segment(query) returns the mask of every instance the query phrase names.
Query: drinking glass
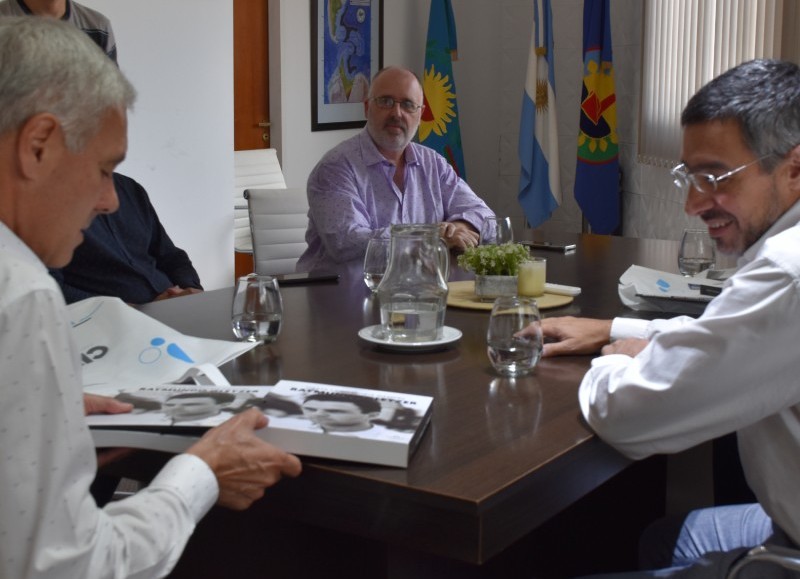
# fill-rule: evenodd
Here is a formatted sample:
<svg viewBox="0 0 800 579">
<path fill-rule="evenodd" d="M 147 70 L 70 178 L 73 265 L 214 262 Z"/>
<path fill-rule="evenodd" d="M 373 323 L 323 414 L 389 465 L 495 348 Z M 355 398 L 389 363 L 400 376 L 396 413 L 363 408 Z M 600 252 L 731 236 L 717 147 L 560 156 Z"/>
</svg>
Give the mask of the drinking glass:
<svg viewBox="0 0 800 579">
<path fill-rule="evenodd" d="M 509 243 L 513 241 L 513 232 L 510 217 L 495 217 L 486 219 L 481 227 L 479 244 L 484 245 Z"/>
<path fill-rule="evenodd" d="M 239 340 L 271 342 L 275 341 L 280 331 L 282 319 L 282 300 L 277 280 L 273 276 L 252 274 L 238 278 L 232 306 L 232 326 L 234 334 Z"/>
<path fill-rule="evenodd" d="M 541 296 L 545 293 L 546 273 L 546 269 L 547 259 L 539 257 L 532 257 L 520 264 L 518 274 L 518 295 L 525 297 L 537 297 Z"/>
<path fill-rule="evenodd" d="M 374 294 L 386 270 L 389 258 L 389 250 L 390 240 L 387 238 L 371 238 L 368 243 L 365 256 L 363 270 L 365 283 Z"/>
<path fill-rule="evenodd" d="M 538 308 L 534 299 L 525 297 L 500 297 L 495 300 L 490 317 L 487 333 L 487 350 L 490 361 L 495 370 L 504 375 L 517 376 L 531 372 L 539 361 L 542 350 L 541 320 Z M 534 333 L 530 336 L 517 336 L 518 332 L 533 323 Z"/>
<path fill-rule="evenodd" d="M 707 269 L 715 267 L 715 246 L 706 229 L 685 229 L 683 235 L 680 247 L 678 259 L 679 270 L 682 275 L 689 277 L 693 276 Z"/>
</svg>

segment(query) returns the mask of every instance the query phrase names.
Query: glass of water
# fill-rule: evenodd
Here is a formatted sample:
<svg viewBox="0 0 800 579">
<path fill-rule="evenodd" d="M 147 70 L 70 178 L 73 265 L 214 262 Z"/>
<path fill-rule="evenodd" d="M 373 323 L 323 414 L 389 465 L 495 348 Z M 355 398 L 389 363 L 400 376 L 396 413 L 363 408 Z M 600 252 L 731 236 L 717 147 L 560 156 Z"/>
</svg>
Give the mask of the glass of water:
<svg viewBox="0 0 800 579">
<path fill-rule="evenodd" d="M 386 238 L 371 238 L 368 243 L 365 256 L 363 270 L 365 283 L 372 293 L 377 292 L 377 288 L 385 273 L 389 258 L 389 249 L 390 239 Z"/>
<path fill-rule="evenodd" d="M 480 245 L 501 244 L 513 242 L 513 231 L 510 217 L 495 217 L 493 218 L 487 218 L 482 225 L 480 233 Z"/>
<path fill-rule="evenodd" d="M 678 262 L 679 270 L 682 275 L 689 277 L 693 276 L 707 269 L 715 267 L 715 245 L 706 229 L 685 229 L 683 235 L 679 251 Z"/>
<path fill-rule="evenodd" d="M 273 276 L 251 274 L 239 278 L 236 285 L 232 308 L 232 324 L 233 332 L 239 340 L 271 342 L 275 341 L 280 331 L 282 318 L 282 300 L 277 280 Z"/>
<path fill-rule="evenodd" d="M 500 297 L 495 300 L 490 317 L 487 333 L 487 351 L 492 366 L 501 374 L 511 376 L 523 375 L 532 371 L 541 357 L 542 347 L 541 318 L 535 299 L 523 297 Z M 519 332 L 533 323 L 532 335 L 518 336 Z"/>
</svg>

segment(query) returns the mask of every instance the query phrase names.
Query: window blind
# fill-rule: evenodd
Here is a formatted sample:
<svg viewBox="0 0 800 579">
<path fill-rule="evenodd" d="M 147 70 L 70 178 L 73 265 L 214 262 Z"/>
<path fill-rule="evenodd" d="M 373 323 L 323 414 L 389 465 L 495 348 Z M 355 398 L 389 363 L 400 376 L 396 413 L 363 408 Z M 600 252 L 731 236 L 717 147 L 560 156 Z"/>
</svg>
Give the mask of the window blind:
<svg viewBox="0 0 800 579">
<path fill-rule="evenodd" d="M 722 72 L 744 61 L 756 58 L 786 58 L 797 61 L 799 40 L 796 33 L 800 11 L 793 0 L 665 0 L 645 0 L 645 11 L 643 37 L 643 67 L 640 109 L 639 162 L 659 166 L 671 166 L 677 163 L 680 152 L 680 114 L 688 99 L 704 84 Z"/>
</svg>

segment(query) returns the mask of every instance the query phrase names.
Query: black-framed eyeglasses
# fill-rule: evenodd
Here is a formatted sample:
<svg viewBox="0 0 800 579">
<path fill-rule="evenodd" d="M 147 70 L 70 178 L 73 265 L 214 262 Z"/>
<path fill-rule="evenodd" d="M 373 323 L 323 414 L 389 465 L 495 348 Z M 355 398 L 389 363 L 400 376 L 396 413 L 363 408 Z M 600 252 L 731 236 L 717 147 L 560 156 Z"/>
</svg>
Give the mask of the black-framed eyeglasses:
<svg viewBox="0 0 800 579">
<path fill-rule="evenodd" d="M 413 101 L 406 99 L 401 100 L 386 96 L 372 97 L 371 99 L 380 109 L 390 109 L 394 108 L 395 104 L 398 104 L 403 111 L 412 114 L 425 107 L 424 105 L 415 103 Z"/>
<path fill-rule="evenodd" d="M 685 164 L 681 163 L 671 170 L 674 185 L 684 192 L 688 192 L 689 187 L 692 186 L 699 192 L 708 195 L 715 193 L 718 189 L 719 183 L 729 178 L 750 166 L 761 161 L 771 155 L 766 155 L 735 168 L 719 176 L 708 173 L 700 172 L 688 172 Z"/>
</svg>

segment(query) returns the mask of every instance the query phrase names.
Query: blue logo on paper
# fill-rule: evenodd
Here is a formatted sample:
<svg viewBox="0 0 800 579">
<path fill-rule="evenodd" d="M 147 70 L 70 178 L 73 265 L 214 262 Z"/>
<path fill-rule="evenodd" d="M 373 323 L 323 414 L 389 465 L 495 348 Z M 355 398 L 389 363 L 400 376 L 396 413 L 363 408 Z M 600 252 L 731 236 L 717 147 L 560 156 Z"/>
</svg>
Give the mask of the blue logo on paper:
<svg viewBox="0 0 800 579">
<path fill-rule="evenodd" d="M 159 360 L 162 354 L 160 347 L 167 342 L 161 337 L 155 337 L 150 341 L 151 347 L 146 348 L 139 354 L 139 361 L 144 364 L 152 364 Z M 176 343 L 171 343 L 166 346 L 166 351 L 168 355 L 176 359 L 192 364 L 194 362 Z"/>
</svg>

